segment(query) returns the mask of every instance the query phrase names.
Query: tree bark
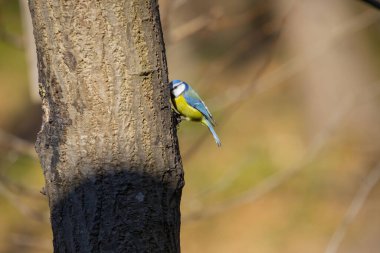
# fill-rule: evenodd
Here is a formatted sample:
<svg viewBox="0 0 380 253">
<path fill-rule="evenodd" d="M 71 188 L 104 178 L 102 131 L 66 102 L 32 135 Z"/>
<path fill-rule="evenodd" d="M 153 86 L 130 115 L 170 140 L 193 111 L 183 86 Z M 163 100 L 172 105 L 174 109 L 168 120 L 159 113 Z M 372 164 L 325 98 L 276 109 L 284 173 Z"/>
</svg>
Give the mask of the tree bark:
<svg viewBox="0 0 380 253">
<path fill-rule="evenodd" d="M 131 0 L 127 1 L 113 0 L 98 1 L 84 0 L 29 0 L 37 49 L 40 94 L 42 98 L 44 114 L 43 123 L 36 145 L 43 169 L 50 208 L 55 252 L 179 252 L 180 211 L 179 207 L 184 180 L 175 127 L 176 123 L 171 111 L 166 61 L 157 0 Z"/>
</svg>

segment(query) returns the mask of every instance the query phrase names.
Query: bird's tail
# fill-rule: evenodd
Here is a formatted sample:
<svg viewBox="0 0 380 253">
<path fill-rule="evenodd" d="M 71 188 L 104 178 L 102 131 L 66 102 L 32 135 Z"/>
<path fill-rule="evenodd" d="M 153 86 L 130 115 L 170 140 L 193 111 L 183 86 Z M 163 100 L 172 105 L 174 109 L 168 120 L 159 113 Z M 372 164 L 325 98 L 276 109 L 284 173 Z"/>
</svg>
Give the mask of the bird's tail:
<svg viewBox="0 0 380 253">
<path fill-rule="evenodd" d="M 218 146 L 219 147 L 221 146 L 221 142 L 212 125 L 211 122 L 210 123 L 207 119 L 203 119 L 202 122 L 205 126 L 206 125 L 212 134 L 214 138 L 216 143 Z"/>
</svg>

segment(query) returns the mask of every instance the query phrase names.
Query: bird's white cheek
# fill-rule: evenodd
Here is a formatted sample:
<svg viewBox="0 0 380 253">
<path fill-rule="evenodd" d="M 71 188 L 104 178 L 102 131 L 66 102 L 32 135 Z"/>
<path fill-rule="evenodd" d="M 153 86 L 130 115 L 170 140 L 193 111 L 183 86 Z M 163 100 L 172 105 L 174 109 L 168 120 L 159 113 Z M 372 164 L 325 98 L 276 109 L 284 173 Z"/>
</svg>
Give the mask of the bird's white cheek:
<svg viewBox="0 0 380 253">
<path fill-rule="evenodd" d="M 183 93 L 185 89 L 185 85 L 181 85 L 177 86 L 175 89 L 174 88 L 172 92 L 175 97 L 177 97 Z"/>
<path fill-rule="evenodd" d="M 181 93 L 177 90 L 179 89 L 174 89 L 172 92 L 175 97 L 178 97 L 180 94 Z"/>
</svg>

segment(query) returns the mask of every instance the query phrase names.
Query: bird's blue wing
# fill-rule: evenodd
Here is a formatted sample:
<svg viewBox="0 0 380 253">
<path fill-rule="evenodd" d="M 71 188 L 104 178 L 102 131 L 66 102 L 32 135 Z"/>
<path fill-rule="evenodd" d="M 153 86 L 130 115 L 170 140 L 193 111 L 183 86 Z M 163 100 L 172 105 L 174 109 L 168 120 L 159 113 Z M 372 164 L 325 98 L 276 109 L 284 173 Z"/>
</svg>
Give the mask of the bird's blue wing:
<svg viewBox="0 0 380 253">
<path fill-rule="evenodd" d="M 185 91 L 183 95 L 189 105 L 201 112 L 209 122 L 211 122 L 212 125 L 215 125 L 215 123 L 211 114 L 207 107 L 202 100 L 198 94 L 190 87 Z"/>
</svg>

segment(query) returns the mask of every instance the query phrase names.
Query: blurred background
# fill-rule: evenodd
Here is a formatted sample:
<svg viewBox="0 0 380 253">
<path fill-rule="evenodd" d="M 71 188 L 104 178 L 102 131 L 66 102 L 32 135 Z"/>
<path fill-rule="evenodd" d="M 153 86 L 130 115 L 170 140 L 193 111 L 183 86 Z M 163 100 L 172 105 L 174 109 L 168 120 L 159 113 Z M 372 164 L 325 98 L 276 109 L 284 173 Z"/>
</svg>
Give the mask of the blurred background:
<svg viewBox="0 0 380 253">
<path fill-rule="evenodd" d="M 361 1 L 263 0 L 208 0 L 159 0 L 166 45 L 170 79 L 183 79 L 196 89 L 213 113 L 217 123 L 216 129 L 223 143 L 219 150 L 207 129 L 199 124 L 183 121 L 178 131 L 186 181 L 182 202 L 182 251 L 188 253 L 258 252 L 263 253 L 364 252 L 379 253 L 380 247 L 380 12 Z M 37 252 L 52 252 L 49 216 L 47 201 L 40 191 L 44 184 L 42 172 L 33 147 L 41 122 L 40 102 L 36 89 L 36 68 L 33 62 L 33 44 L 25 1 L 0 0 L 0 253 Z"/>
</svg>

